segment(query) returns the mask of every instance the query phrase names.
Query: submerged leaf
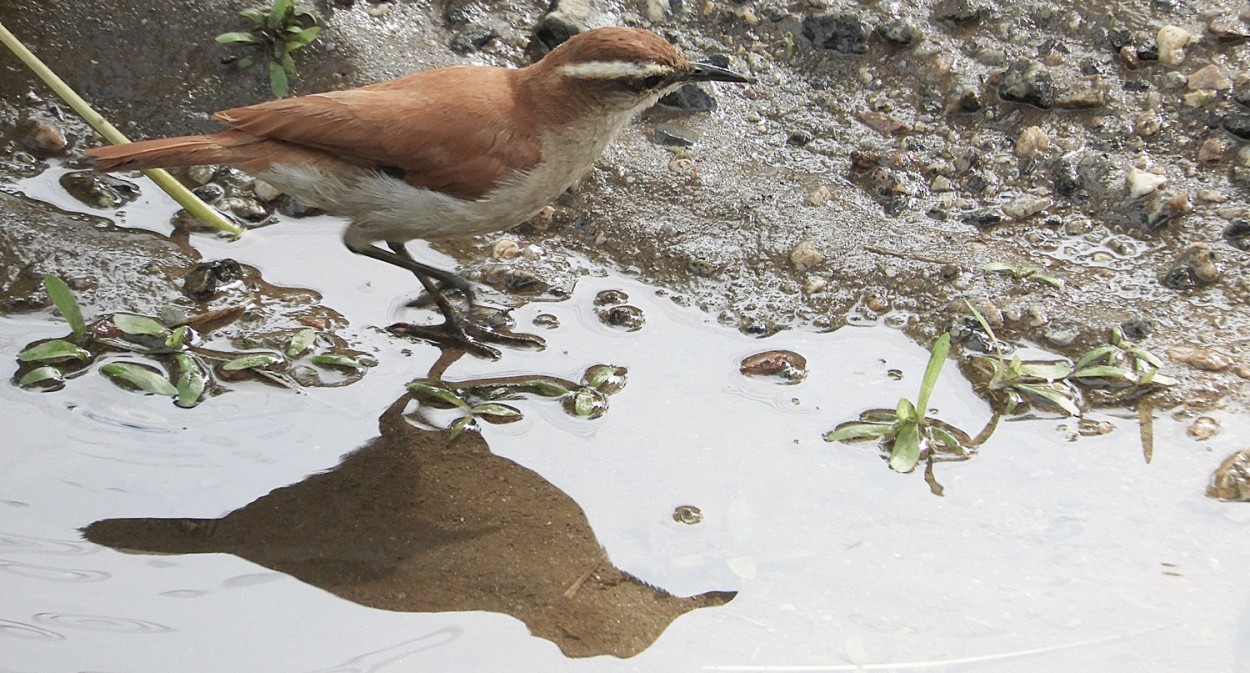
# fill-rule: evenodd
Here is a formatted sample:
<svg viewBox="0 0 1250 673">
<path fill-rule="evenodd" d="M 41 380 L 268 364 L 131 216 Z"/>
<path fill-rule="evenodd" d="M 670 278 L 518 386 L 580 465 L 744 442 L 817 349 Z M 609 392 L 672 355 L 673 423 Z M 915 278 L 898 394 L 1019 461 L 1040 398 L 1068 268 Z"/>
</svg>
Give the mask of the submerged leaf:
<svg viewBox="0 0 1250 673">
<path fill-rule="evenodd" d="M 1072 366 L 1065 362 L 1031 362 L 1021 364 L 1019 372 L 1023 376 L 1051 381 L 1059 380 L 1067 377 L 1071 374 L 1073 370 Z"/>
<path fill-rule="evenodd" d="M 197 404 L 206 387 L 206 378 L 203 370 L 193 358 L 183 353 L 176 353 L 174 357 L 179 369 L 179 377 L 176 385 L 177 395 L 176 403 L 182 407 L 192 407 Z"/>
<path fill-rule="evenodd" d="M 31 346 L 20 352 L 17 357 L 20 362 L 45 361 L 52 361 L 74 359 L 85 361 L 90 358 L 90 353 L 74 344 L 60 339 L 54 339 Z"/>
<path fill-rule="evenodd" d="M 171 333 L 168 327 L 149 317 L 125 313 L 117 313 L 112 316 L 112 321 L 122 332 L 132 335 L 139 335 L 165 337 Z"/>
<path fill-rule="evenodd" d="M 408 384 L 407 387 L 414 395 L 418 400 L 431 399 L 440 401 L 452 406 L 463 408 L 468 408 L 468 404 L 454 393 L 450 390 L 424 382 L 415 381 Z"/>
<path fill-rule="evenodd" d="M 1081 414 L 1080 410 L 1069 396 L 1058 390 L 1043 385 L 1019 384 L 1014 389 L 1032 398 L 1046 402 L 1052 406 L 1061 409 L 1072 416 L 1079 417 Z"/>
<path fill-rule="evenodd" d="M 178 390 L 164 375 L 146 367 L 134 364 L 121 362 L 113 362 L 101 366 L 100 371 L 114 381 L 124 381 L 146 392 L 158 395 L 171 397 L 178 394 Z"/>
<path fill-rule="evenodd" d="M 898 472 L 905 473 L 912 471 L 919 461 L 920 447 L 920 436 L 917 422 L 903 422 L 899 427 L 895 437 L 889 463 L 890 467 Z"/>
<path fill-rule="evenodd" d="M 311 328 L 304 328 L 297 332 L 292 337 L 286 350 L 287 357 L 298 357 L 304 353 L 312 344 L 316 338 L 316 331 Z"/>
<path fill-rule="evenodd" d="M 18 382 L 19 386 L 25 388 L 47 383 L 63 384 L 64 378 L 62 372 L 57 368 L 50 366 L 42 366 L 32 370 L 24 375 Z"/>
<path fill-rule="evenodd" d="M 879 438 L 890 433 L 894 426 L 890 424 L 874 423 L 865 423 L 853 421 L 841 424 L 823 435 L 824 441 L 829 442 L 841 441 L 845 442 L 875 438 Z"/>
<path fill-rule="evenodd" d="M 222 370 L 227 371 L 239 371 L 264 367 L 281 362 L 285 359 L 279 354 L 268 352 L 249 354 L 229 361 L 222 365 Z"/>
<path fill-rule="evenodd" d="M 54 305 L 69 324 L 75 341 L 81 342 L 85 334 L 85 324 L 80 308 L 67 284 L 60 278 L 52 274 L 43 274 L 43 282 L 47 293 Z"/>
<path fill-rule="evenodd" d="M 463 431 L 472 424 L 476 424 L 474 418 L 470 416 L 464 416 L 457 419 L 450 427 L 450 432 L 449 439 L 454 439 Z"/>
<path fill-rule="evenodd" d="M 1123 351 L 1116 346 L 1107 344 L 1091 350 L 1077 360 L 1074 366 L 1078 370 L 1096 361 L 1101 360 L 1108 362 L 1116 355 Z"/>
<path fill-rule="evenodd" d="M 352 368 L 358 370 L 363 370 L 367 368 L 362 364 L 353 359 L 346 356 L 335 354 L 319 354 L 309 358 L 309 362 L 316 364 L 329 365 Z"/>
<path fill-rule="evenodd" d="M 1131 382 L 1135 380 L 1135 375 L 1131 372 L 1121 367 L 1106 365 L 1095 365 L 1082 368 L 1072 374 L 1073 378 L 1081 379 L 1090 378 L 1100 378 L 1120 380 Z"/>
<path fill-rule="evenodd" d="M 254 44 L 259 44 L 263 42 L 262 38 L 251 32 L 245 32 L 239 31 L 237 32 L 229 32 L 217 35 L 215 39 L 218 43 L 225 44 L 239 43 Z"/>
</svg>

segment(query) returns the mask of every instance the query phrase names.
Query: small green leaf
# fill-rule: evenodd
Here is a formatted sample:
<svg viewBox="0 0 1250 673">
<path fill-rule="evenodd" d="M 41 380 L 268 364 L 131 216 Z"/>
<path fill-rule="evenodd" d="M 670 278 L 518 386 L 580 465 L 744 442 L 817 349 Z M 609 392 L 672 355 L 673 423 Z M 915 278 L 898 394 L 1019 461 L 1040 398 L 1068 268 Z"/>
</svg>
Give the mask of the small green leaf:
<svg viewBox="0 0 1250 673">
<path fill-rule="evenodd" d="M 287 357 L 298 357 L 304 353 L 312 344 L 316 338 L 316 331 L 311 328 L 304 328 L 294 334 L 291 339 L 286 350 Z"/>
<path fill-rule="evenodd" d="M 273 0 L 266 21 L 268 28 L 276 28 L 280 27 L 286 18 L 287 14 L 292 8 L 292 0 Z"/>
<path fill-rule="evenodd" d="M 967 450 L 963 441 L 950 432 L 936 425 L 930 425 L 925 428 L 931 439 L 941 444 L 948 449 L 956 452 L 960 454 L 965 454 Z"/>
<path fill-rule="evenodd" d="M 449 439 L 454 439 L 471 424 L 475 424 L 475 420 L 470 416 L 464 416 L 457 419 L 450 427 L 450 431 Z"/>
<path fill-rule="evenodd" d="M 1071 398 L 1058 390 L 1045 386 L 1029 384 L 1022 384 L 1015 386 L 1016 390 L 1029 396 L 1047 402 L 1052 406 L 1061 409 L 1070 415 L 1078 417 L 1082 414 L 1079 409 Z"/>
<path fill-rule="evenodd" d="M 1074 368 L 1079 370 L 1087 365 L 1099 360 L 1108 362 L 1123 351 L 1117 346 L 1107 344 L 1096 348 L 1088 352 L 1075 362 Z"/>
<path fill-rule="evenodd" d="M 992 273 L 1007 272 L 1015 276 L 1018 272 L 1017 268 L 1013 265 L 1003 262 L 991 262 L 984 264 L 981 268 L 983 271 Z"/>
<path fill-rule="evenodd" d="M 875 438 L 879 438 L 889 433 L 893 427 L 889 424 L 869 423 L 850 422 L 841 424 L 823 435 L 824 442 L 845 442 Z"/>
<path fill-rule="evenodd" d="M 1022 364 L 1020 368 L 1020 372 L 1023 376 L 1052 381 L 1063 379 L 1070 375 L 1073 371 L 1072 366 L 1065 362 L 1032 362 Z"/>
<path fill-rule="evenodd" d="M 475 414 L 478 414 L 505 417 L 521 417 L 522 413 L 517 409 L 507 405 L 496 403 L 488 403 L 475 406 L 470 410 Z"/>
<path fill-rule="evenodd" d="M 468 405 L 465 401 L 461 399 L 453 392 L 447 389 L 423 382 L 419 382 L 413 381 L 406 386 L 419 400 L 426 398 L 437 400 L 453 406 L 467 409 Z"/>
<path fill-rule="evenodd" d="M 184 325 L 176 328 L 172 331 L 166 339 L 165 346 L 172 350 L 181 350 L 193 336 L 193 332 L 189 326 Z"/>
<path fill-rule="evenodd" d="M 367 368 L 364 365 L 349 357 L 336 354 L 318 354 L 309 358 L 308 361 L 315 364 L 352 368 L 358 370 L 363 370 Z"/>
<path fill-rule="evenodd" d="M 1093 365 L 1078 370 L 1072 374 L 1073 378 L 1081 379 L 1090 378 L 1102 378 L 1129 381 L 1135 381 L 1135 375 L 1131 372 L 1121 367 L 1108 365 Z"/>
<path fill-rule="evenodd" d="M 260 26 L 264 24 L 265 18 L 265 11 L 259 8 L 250 8 L 239 12 L 239 15 L 255 23 L 256 26 Z"/>
<path fill-rule="evenodd" d="M 1063 289 L 1065 285 L 1064 280 L 1039 273 L 1034 273 L 1029 276 L 1029 279 L 1041 283 L 1048 285 L 1056 289 Z"/>
<path fill-rule="evenodd" d="M 920 390 L 916 405 L 920 417 L 924 416 L 928 407 L 928 401 L 942 369 L 950 348 L 950 332 L 946 332 L 934 343 L 928 363 L 921 382 Z"/>
<path fill-rule="evenodd" d="M 865 411 L 860 414 L 860 420 L 872 423 L 882 423 L 890 425 L 896 424 L 900 420 L 897 416 L 896 410 L 892 409 L 870 409 Z"/>
<path fill-rule="evenodd" d="M 85 324 L 80 308 L 67 284 L 60 278 L 52 274 L 43 274 L 43 282 L 47 293 L 54 305 L 69 324 L 75 341 L 81 342 L 85 334 Z"/>
<path fill-rule="evenodd" d="M 290 56 L 289 49 L 284 49 L 280 61 L 285 72 L 290 77 L 294 77 L 296 74 L 296 67 L 292 57 Z"/>
<path fill-rule="evenodd" d="M 284 358 L 280 354 L 269 352 L 263 352 L 261 353 L 254 353 L 242 356 L 229 361 L 222 365 L 222 370 L 227 371 L 238 371 L 257 368 L 263 368 L 278 363 L 283 362 Z"/>
<path fill-rule="evenodd" d="M 917 410 L 910 400 L 904 397 L 899 399 L 895 413 L 896 417 L 899 423 L 913 422 L 918 419 Z"/>
<path fill-rule="evenodd" d="M 1136 346 L 1129 346 L 1124 349 L 1127 353 L 1136 358 L 1144 361 L 1156 368 L 1162 368 L 1164 364 L 1161 359 L 1148 351 Z"/>
<path fill-rule="evenodd" d="M 179 376 L 176 384 L 177 396 L 176 402 L 178 406 L 187 408 L 195 406 L 204 392 L 206 385 L 206 378 L 203 370 L 195 359 L 183 353 L 175 353 L 174 358 L 179 370 Z"/>
<path fill-rule="evenodd" d="M 170 334 L 170 330 L 159 322 L 149 317 L 123 313 L 117 313 L 112 316 L 112 321 L 122 332 L 132 335 L 140 335 L 160 337 L 165 337 Z"/>
<path fill-rule="evenodd" d="M 900 425 L 895 438 L 889 462 L 890 467 L 898 472 L 905 473 L 912 471 L 918 463 L 920 451 L 920 440 L 919 429 L 916 422 L 905 422 Z"/>
<path fill-rule="evenodd" d="M 90 357 L 90 353 L 74 344 L 59 338 L 34 345 L 20 352 L 17 357 L 20 362 L 67 360 L 71 358 L 86 362 Z"/>
<path fill-rule="evenodd" d="M 569 388 L 553 382 L 542 379 L 535 379 L 522 384 L 520 387 L 531 389 L 535 394 L 544 397 L 562 397 L 570 392 Z"/>
<path fill-rule="evenodd" d="M 1177 385 L 1179 381 L 1172 377 L 1165 375 L 1156 372 L 1149 383 L 1160 386 L 1168 387 Z"/>
<path fill-rule="evenodd" d="M 229 32 L 218 35 L 215 39 L 218 43 L 225 44 L 241 43 L 252 44 L 260 44 L 264 41 L 255 34 L 251 32 L 243 32 Z"/>
<path fill-rule="evenodd" d="M 597 400 L 591 389 L 580 389 L 574 395 L 574 402 L 573 407 L 575 415 L 582 417 L 590 416 L 596 412 Z"/>
<path fill-rule="evenodd" d="M 294 33 L 293 37 L 288 39 L 288 44 L 291 45 L 288 49 L 292 51 L 296 49 L 307 45 L 314 41 L 321 31 L 320 27 L 315 26 L 302 29 L 295 27 L 291 29 Z"/>
<path fill-rule="evenodd" d="M 56 368 L 51 366 L 42 366 L 29 371 L 18 381 L 18 385 L 24 388 L 46 383 L 63 383 L 64 379 L 62 372 Z"/>
<path fill-rule="evenodd" d="M 252 56 L 248 56 L 240 59 L 236 62 L 237 69 L 242 70 L 249 68 L 255 64 L 256 59 Z"/>
<path fill-rule="evenodd" d="M 164 375 L 144 366 L 121 362 L 113 362 L 101 366 L 100 371 L 114 381 L 124 381 L 136 387 L 145 392 L 162 396 L 172 397 L 178 394 L 178 390 Z"/>
<path fill-rule="evenodd" d="M 272 60 L 269 64 L 269 79 L 271 90 L 276 98 L 285 98 L 288 92 L 288 88 L 287 75 L 282 65 Z"/>
</svg>

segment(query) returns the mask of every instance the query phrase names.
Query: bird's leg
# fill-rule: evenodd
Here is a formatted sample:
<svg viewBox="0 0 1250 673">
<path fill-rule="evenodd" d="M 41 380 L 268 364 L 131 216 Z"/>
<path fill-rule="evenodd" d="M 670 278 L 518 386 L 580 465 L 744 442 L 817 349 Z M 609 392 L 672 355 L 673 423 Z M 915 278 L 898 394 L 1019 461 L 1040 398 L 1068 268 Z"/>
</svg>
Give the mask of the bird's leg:
<svg viewBox="0 0 1250 673">
<path fill-rule="evenodd" d="M 421 263 L 413 258 L 402 242 L 388 241 L 387 246 L 397 255 L 411 264 L 410 268 L 414 270 L 415 275 L 422 275 L 414 269 L 419 266 L 427 276 L 437 279 L 444 289 L 449 288 L 457 290 L 462 294 L 470 305 L 474 304 L 475 294 L 471 284 L 458 274 Z"/>
<path fill-rule="evenodd" d="M 387 329 L 394 333 L 426 339 L 440 345 L 455 344 L 476 355 L 496 360 L 501 356 L 498 350 L 480 342 L 485 341 L 517 346 L 542 347 L 545 342 L 539 337 L 532 335 L 508 335 L 469 321 L 457 312 L 443 293 L 443 287 L 435 280 L 444 281 L 449 277 L 455 277 L 462 283 L 467 284 L 463 279 L 413 260 L 410 255 L 385 250 L 373 245 L 349 246 L 349 250 L 412 271 L 436 303 L 446 322 L 440 325 L 415 325 L 400 323 L 391 326 Z"/>
</svg>

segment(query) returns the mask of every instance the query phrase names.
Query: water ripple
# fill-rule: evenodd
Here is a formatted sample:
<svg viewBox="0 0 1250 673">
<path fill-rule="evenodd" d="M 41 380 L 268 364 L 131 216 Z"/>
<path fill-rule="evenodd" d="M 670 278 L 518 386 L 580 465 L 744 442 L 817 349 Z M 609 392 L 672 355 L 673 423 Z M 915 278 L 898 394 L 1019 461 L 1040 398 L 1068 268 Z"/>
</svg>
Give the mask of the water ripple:
<svg viewBox="0 0 1250 673">
<path fill-rule="evenodd" d="M 31 640 L 41 640 L 54 641 L 65 640 L 65 636 L 55 632 L 20 622 L 0 619 L 0 635 Z"/>
<path fill-rule="evenodd" d="M 132 634 L 145 633 L 162 633 L 174 631 L 171 627 L 142 620 L 102 615 L 70 614 L 62 613 L 40 613 L 33 616 L 34 621 L 44 624 L 79 630 Z"/>
<path fill-rule="evenodd" d="M 0 559 L 0 571 L 28 579 L 33 579 L 69 583 L 85 583 L 102 581 L 110 578 L 111 574 L 99 571 L 57 568 L 21 563 Z"/>
</svg>

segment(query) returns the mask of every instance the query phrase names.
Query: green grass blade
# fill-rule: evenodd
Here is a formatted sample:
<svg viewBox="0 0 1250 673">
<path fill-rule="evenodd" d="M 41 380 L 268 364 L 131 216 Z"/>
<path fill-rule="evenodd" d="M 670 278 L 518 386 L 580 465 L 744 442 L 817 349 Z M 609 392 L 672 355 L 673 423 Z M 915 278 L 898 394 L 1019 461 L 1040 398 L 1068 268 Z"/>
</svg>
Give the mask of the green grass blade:
<svg viewBox="0 0 1250 673">
<path fill-rule="evenodd" d="M 919 417 L 923 418 L 928 407 L 928 402 L 939 375 L 943 367 L 950 348 L 950 335 L 947 331 L 934 344 L 929 361 L 923 376 L 916 406 Z"/>
<path fill-rule="evenodd" d="M 75 341 L 80 343 L 85 335 L 85 323 L 80 308 L 67 284 L 60 278 L 52 274 L 43 274 L 43 281 L 47 294 L 54 305 L 69 324 Z"/>
<path fill-rule="evenodd" d="M 18 353 L 17 359 L 22 362 L 45 361 L 55 361 L 73 359 L 84 361 L 90 359 L 90 353 L 76 345 L 67 341 L 59 339 L 54 339 L 34 345 Z"/>
<path fill-rule="evenodd" d="M 172 397 L 178 395 L 178 390 L 164 375 L 142 366 L 130 363 L 114 362 L 102 366 L 100 371 L 114 381 L 124 381 L 145 392 L 167 397 Z"/>
<path fill-rule="evenodd" d="M 895 439 L 888 465 L 897 472 L 904 473 L 912 471 L 919 461 L 920 447 L 920 436 L 917 422 L 907 422 L 901 424 Z"/>
</svg>

